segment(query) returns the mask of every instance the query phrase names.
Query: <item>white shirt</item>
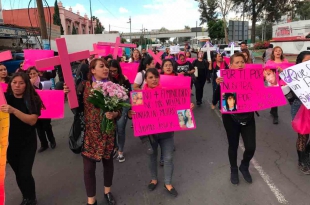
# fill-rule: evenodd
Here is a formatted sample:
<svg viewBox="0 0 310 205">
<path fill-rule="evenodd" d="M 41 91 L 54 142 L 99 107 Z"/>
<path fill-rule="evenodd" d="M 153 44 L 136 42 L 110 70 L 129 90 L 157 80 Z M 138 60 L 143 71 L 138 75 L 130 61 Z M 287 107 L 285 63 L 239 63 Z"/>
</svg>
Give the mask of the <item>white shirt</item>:
<svg viewBox="0 0 310 205">
<path fill-rule="evenodd" d="M 142 83 L 142 86 L 140 87 L 142 90 L 145 84 L 145 76 L 143 80 L 142 78 L 142 73 L 140 72 L 138 72 L 135 78 L 134 83 L 139 85 L 139 87 Z M 145 71 L 141 71 L 144 73 L 145 75 Z"/>
</svg>

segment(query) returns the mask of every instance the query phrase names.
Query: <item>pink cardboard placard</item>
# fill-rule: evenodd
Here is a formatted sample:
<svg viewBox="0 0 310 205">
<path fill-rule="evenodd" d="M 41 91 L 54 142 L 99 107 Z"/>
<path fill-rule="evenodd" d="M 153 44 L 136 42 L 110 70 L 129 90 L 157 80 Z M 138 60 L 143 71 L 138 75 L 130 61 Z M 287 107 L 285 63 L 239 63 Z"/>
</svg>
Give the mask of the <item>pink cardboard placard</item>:
<svg viewBox="0 0 310 205">
<path fill-rule="evenodd" d="M 25 57 L 23 69 L 26 70 L 30 67 L 32 66 L 36 66 L 35 61 L 36 63 L 36 60 L 44 59 L 49 58 L 54 56 L 54 51 L 52 50 L 38 50 L 28 49 L 24 49 L 24 59 Z M 54 67 L 47 64 L 46 63 L 43 67 L 37 68 L 38 70 L 43 71 L 50 70 L 54 70 Z"/>
<path fill-rule="evenodd" d="M 263 65 L 261 64 L 245 64 L 245 68 L 249 69 L 248 68 L 258 69 L 262 69 L 263 67 Z"/>
<path fill-rule="evenodd" d="M 41 116 L 38 118 L 47 119 L 57 119 L 64 118 L 64 92 L 61 90 L 46 90 L 42 91 L 40 90 L 36 90 L 40 97 L 46 109 L 45 110 L 41 110 Z"/>
<path fill-rule="evenodd" d="M 196 58 L 186 58 L 187 61 L 191 63 L 193 63 L 194 60 L 196 60 Z"/>
<path fill-rule="evenodd" d="M 286 105 L 287 101 L 283 94 L 281 87 L 279 86 L 277 69 L 265 69 L 249 68 L 247 69 L 229 69 L 221 70 L 221 77 L 223 77 L 223 83 L 221 83 L 221 98 L 222 106 L 221 111 L 223 114 L 232 113 L 238 113 L 251 112 L 266 109 L 268 108 Z M 265 79 L 264 74 L 268 77 Z"/>
<path fill-rule="evenodd" d="M 120 55 L 119 50 L 119 48 L 122 47 L 132 48 L 136 48 L 138 46 L 135 44 L 121 44 L 121 38 L 119 37 L 117 37 L 115 43 L 107 42 L 98 42 L 98 45 L 103 46 L 110 46 L 114 47 L 113 56 L 114 59 L 117 59 L 117 56 L 121 57 L 122 56 L 122 52 Z"/>
<path fill-rule="evenodd" d="M 2 83 L 0 83 L 1 85 L 3 93 L 4 92 L 6 92 L 8 87 L 8 84 L 0 82 Z"/>
<path fill-rule="evenodd" d="M 80 60 L 87 59 L 90 55 L 89 51 L 87 50 L 69 54 L 67 48 L 65 38 L 57 38 L 56 41 L 57 49 L 58 47 L 59 56 L 50 58 L 49 59 L 37 60 L 36 63 L 37 68 L 40 68 L 46 66 L 50 66 L 61 65 L 64 78 L 66 85 L 69 87 L 70 91 L 67 95 L 68 96 L 69 106 L 72 109 L 78 107 L 77 95 L 76 93 L 75 86 L 72 74 L 72 70 L 71 67 L 70 62 Z"/>
<path fill-rule="evenodd" d="M 193 114 L 190 108 L 191 101 L 190 100 L 191 96 L 191 92 L 190 88 L 182 88 L 166 89 L 161 89 L 147 90 L 131 92 L 131 100 L 132 108 L 136 113 L 133 117 L 134 136 L 138 137 L 153 134 L 176 131 L 182 131 L 186 130 L 195 129 L 196 125 Z"/>
<path fill-rule="evenodd" d="M 3 87 L 4 86 L 0 86 L 0 106 L 6 104 L 7 104 L 6 99 L 4 93 L 5 91 L 6 93 L 6 89 L 4 92 Z"/>
<path fill-rule="evenodd" d="M 189 77 L 182 75 L 177 76 L 161 75 L 160 78 L 160 85 L 164 88 L 174 87 L 175 88 L 190 88 L 191 84 L 191 77 Z"/>
<path fill-rule="evenodd" d="M 0 62 L 1 62 L 12 59 L 12 56 L 11 51 L 3 51 L 5 52 L 0 52 Z"/>
<path fill-rule="evenodd" d="M 137 63 L 120 63 L 120 65 L 122 69 L 123 74 L 128 78 L 130 83 L 133 84 L 137 73 L 138 71 L 139 64 Z"/>
</svg>

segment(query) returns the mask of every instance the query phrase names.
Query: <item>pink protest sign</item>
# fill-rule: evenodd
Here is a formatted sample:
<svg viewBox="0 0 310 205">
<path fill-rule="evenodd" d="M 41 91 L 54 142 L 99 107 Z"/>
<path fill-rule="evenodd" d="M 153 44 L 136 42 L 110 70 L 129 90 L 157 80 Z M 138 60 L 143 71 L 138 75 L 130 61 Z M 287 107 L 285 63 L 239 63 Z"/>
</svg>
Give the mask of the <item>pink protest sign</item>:
<svg viewBox="0 0 310 205">
<path fill-rule="evenodd" d="M 188 77 L 183 75 L 177 76 L 161 75 L 160 78 L 160 85 L 164 88 L 174 87 L 175 88 L 190 88 L 191 84 L 191 77 Z"/>
<path fill-rule="evenodd" d="M 8 88 L 8 84 L 4 83 L 0 83 L 2 88 L 3 92 L 6 92 L 7 88 Z"/>
<path fill-rule="evenodd" d="M 258 69 L 262 69 L 263 67 L 263 65 L 261 64 L 245 64 L 245 68 L 249 68 Z"/>
<path fill-rule="evenodd" d="M 64 92 L 61 90 L 46 90 L 42 91 L 40 90 L 36 90 L 40 97 L 46 109 L 45 110 L 41 110 L 41 116 L 38 118 L 53 119 L 59 119 L 64 117 Z"/>
<path fill-rule="evenodd" d="M 135 44 L 121 44 L 121 38 L 119 37 L 117 37 L 115 43 L 107 42 L 98 42 L 98 45 L 103 46 L 112 46 L 114 47 L 113 56 L 114 59 L 117 59 L 117 56 L 122 56 L 122 52 L 121 55 L 117 55 L 120 53 L 118 53 L 119 47 L 135 48 L 138 46 Z"/>
<path fill-rule="evenodd" d="M 1 62 L 12 59 L 12 56 L 11 51 L 3 51 L 5 52 L 0 52 L 0 62 Z"/>
<path fill-rule="evenodd" d="M 226 65 L 230 65 L 230 58 L 225 56 L 223 56 L 224 61 L 228 64 Z"/>
<path fill-rule="evenodd" d="M 4 95 L 4 92 L 6 92 L 6 90 L 3 90 L 3 86 L 0 86 L 0 106 L 6 104 L 7 104 L 6 99 Z"/>
<path fill-rule="evenodd" d="M 58 50 L 59 56 L 54 57 L 40 60 L 36 60 L 36 68 L 40 68 L 48 66 L 55 66 L 60 64 L 61 65 L 64 78 L 66 85 L 69 87 L 70 91 L 67 95 L 68 95 L 68 99 L 70 108 L 72 109 L 78 107 L 77 95 L 76 93 L 74 81 L 72 74 L 72 71 L 70 63 L 71 62 L 84 59 L 87 59 L 90 55 L 89 51 L 87 50 L 74 53 L 68 54 L 65 38 L 58 38 L 56 39 L 56 43 Z"/>
<path fill-rule="evenodd" d="M 157 63 L 159 63 L 161 65 L 162 64 L 162 60 L 161 57 L 163 53 L 163 51 L 160 51 L 160 52 L 156 54 L 150 49 L 149 48 L 148 53 L 153 57 L 155 65 Z"/>
<path fill-rule="evenodd" d="M 114 48 L 113 48 L 110 46 L 103 45 L 93 44 L 94 51 L 98 56 L 102 56 L 104 57 L 114 53 Z M 118 48 L 118 52 L 117 54 L 118 56 L 122 56 L 123 55 L 123 51 L 122 48 Z"/>
<path fill-rule="evenodd" d="M 195 129 L 196 125 L 193 114 L 190 108 L 191 101 L 190 100 L 191 96 L 191 92 L 190 88 L 184 88 L 166 89 L 162 89 L 146 90 L 141 91 L 131 92 L 131 98 L 132 110 L 136 112 L 136 113 L 133 117 L 134 136 L 138 137 L 147 135 L 167 132 L 188 130 L 191 129 Z"/>
<path fill-rule="evenodd" d="M 221 83 L 221 90 L 222 108 L 221 110 L 223 114 L 228 113 L 238 113 L 251 112 L 265 109 L 273 107 L 286 105 L 286 99 L 283 94 L 281 87 L 279 86 L 277 69 L 262 69 L 250 68 L 248 69 L 229 69 L 221 70 L 221 77 L 223 77 L 223 83 Z"/>
<path fill-rule="evenodd" d="M 193 63 L 194 60 L 196 60 L 196 58 L 186 58 L 187 61 L 191 63 Z"/>
<path fill-rule="evenodd" d="M 28 49 L 24 49 L 24 59 L 25 57 L 23 69 L 26 70 L 30 67 L 32 66 L 36 66 L 35 61 L 51 57 L 55 56 L 54 55 L 54 51 L 52 50 L 38 50 Z M 37 68 L 38 70 L 43 71 L 50 70 L 54 70 L 54 66 L 46 65 L 43 67 Z"/>
<path fill-rule="evenodd" d="M 137 63 L 120 63 L 120 65 L 122 69 L 123 74 L 128 78 L 130 83 L 133 84 L 137 73 L 138 71 L 139 64 Z"/>
</svg>

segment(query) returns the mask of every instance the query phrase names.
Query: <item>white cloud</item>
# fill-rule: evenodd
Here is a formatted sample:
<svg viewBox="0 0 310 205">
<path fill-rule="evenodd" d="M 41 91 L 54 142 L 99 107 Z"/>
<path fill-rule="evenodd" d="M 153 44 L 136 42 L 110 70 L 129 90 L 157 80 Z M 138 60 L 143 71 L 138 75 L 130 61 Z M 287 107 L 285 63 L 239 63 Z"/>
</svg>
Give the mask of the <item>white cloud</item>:
<svg viewBox="0 0 310 205">
<path fill-rule="evenodd" d="M 94 13 L 94 14 L 98 15 L 106 13 L 106 11 L 102 9 L 97 9 L 99 10 L 95 10 Z"/>
<path fill-rule="evenodd" d="M 119 10 L 120 13 L 128 13 L 128 10 L 122 7 L 120 7 Z"/>
<path fill-rule="evenodd" d="M 80 13 L 80 15 L 84 15 L 85 13 L 89 13 L 88 12 L 82 4 L 76 3 L 76 4 L 75 6 L 71 6 L 72 10 L 72 12 L 77 13 L 78 10 Z M 66 10 L 69 10 L 70 6 L 65 6 Z"/>
<path fill-rule="evenodd" d="M 160 9 L 161 6 L 158 4 L 146 4 L 148 5 L 143 5 L 144 8 L 149 9 Z"/>
</svg>

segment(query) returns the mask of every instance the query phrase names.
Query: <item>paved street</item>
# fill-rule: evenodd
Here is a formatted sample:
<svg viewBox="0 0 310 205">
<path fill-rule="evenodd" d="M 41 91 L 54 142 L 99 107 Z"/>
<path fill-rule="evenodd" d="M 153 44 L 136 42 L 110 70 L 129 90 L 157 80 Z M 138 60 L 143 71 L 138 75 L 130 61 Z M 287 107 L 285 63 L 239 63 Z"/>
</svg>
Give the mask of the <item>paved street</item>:
<svg viewBox="0 0 310 205">
<path fill-rule="evenodd" d="M 204 104 L 193 111 L 197 124 L 197 129 L 193 131 L 179 132 L 175 133 L 175 143 L 176 149 L 174 157 L 175 166 L 173 179 L 173 183 L 180 195 L 176 199 L 167 194 L 163 184 L 163 168 L 159 166 L 159 185 L 155 191 L 149 192 L 147 188 L 150 178 L 147 155 L 141 144 L 140 140 L 134 137 L 130 127 L 131 121 L 127 125 L 127 135 L 125 147 L 126 162 L 122 163 L 115 161 L 115 168 L 113 188 L 113 193 L 119 205 L 220 205 L 272 205 L 279 204 L 306 205 L 310 204 L 310 176 L 303 175 L 297 168 L 297 155 L 295 147 L 296 136 L 291 127 L 291 119 L 289 105 L 279 108 L 280 125 L 273 125 L 269 110 L 259 112 L 261 117 L 256 117 L 257 131 L 257 149 L 250 168 L 253 178 L 253 184 L 247 184 L 240 175 L 240 182 L 239 186 L 234 186 L 229 182 L 230 171 L 227 153 L 227 143 L 226 134 L 219 116 L 219 112 L 210 109 L 211 93 L 211 84 L 206 84 L 205 89 Z M 57 142 L 56 150 L 49 149 L 43 153 L 37 154 L 33 171 L 34 177 L 36 182 L 37 198 L 40 205 L 86 205 L 86 196 L 83 179 L 82 157 L 74 154 L 68 148 L 68 133 L 74 117 L 66 104 L 66 115 L 64 119 L 53 121 L 53 128 Z M 14 174 L 8 164 L 6 182 L 6 205 L 18 205 L 22 200 L 20 191 L 17 187 Z M 103 187 L 102 164 L 97 163 L 97 192 L 99 205 L 103 205 Z M 239 160 L 243 157 L 239 148 Z"/>
</svg>

